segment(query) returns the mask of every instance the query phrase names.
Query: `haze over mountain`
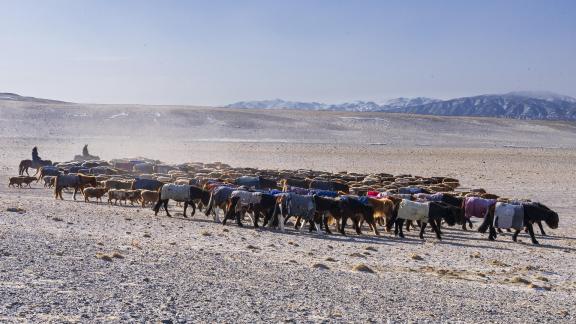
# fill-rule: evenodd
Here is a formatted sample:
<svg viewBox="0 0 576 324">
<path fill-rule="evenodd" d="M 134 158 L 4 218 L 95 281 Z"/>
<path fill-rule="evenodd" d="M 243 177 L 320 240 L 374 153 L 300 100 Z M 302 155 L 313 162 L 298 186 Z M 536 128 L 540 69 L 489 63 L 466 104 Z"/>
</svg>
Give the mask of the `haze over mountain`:
<svg viewBox="0 0 576 324">
<path fill-rule="evenodd" d="M 278 109 L 321 111 L 366 112 L 388 112 L 443 116 L 466 116 L 489 117 L 522 119 L 557 120 L 576 120 L 576 98 L 550 92 L 536 91 L 520 91 L 503 94 L 482 95 L 444 100 L 423 97 L 390 99 L 379 103 L 372 101 L 356 101 L 337 104 L 329 104 L 317 102 L 309 102 L 287 101 L 279 99 L 255 101 L 243 101 L 228 105 L 225 108 L 280 110 Z M 0 93 L 0 100 L 7 101 L 52 104 L 70 104 L 63 101 L 24 96 L 12 93 Z"/>
<path fill-rule="evenodd" d="M 379 104 L 371 101 L 360 101 L 338 104 L 327 104 L 315 102 L 299 102 L 285 101 L 280 99 L 272 100 L 238 102 L 227 106 L 231 108 L 286 109 L 351 111 L 358 112 L 383 112 L 381 111 L 446 116 L 473 116 L 528 119 L 576 120 L 576 99 L 571 97 L 550 92 L 536 91 L 520 91 L 505 94 L 483 95 L 445 100 L 441 100 L 423 97 L 411 98 L 399 98 L 386 101 Z"/>
</svg>

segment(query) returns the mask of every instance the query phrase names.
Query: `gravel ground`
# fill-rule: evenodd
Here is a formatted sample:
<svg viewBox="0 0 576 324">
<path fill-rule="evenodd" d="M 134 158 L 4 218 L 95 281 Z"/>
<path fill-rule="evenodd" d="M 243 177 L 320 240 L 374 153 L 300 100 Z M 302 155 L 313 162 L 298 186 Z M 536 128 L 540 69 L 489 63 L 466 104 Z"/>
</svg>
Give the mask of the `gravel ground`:
<svg viewBox="0 0 576 324">
<path fill-rule="evenodd" d="M 576 179 L 573 167 L 576 151 L 570 148 L 434 147 L 397 146 L 393 147 L 352 144 L 197 142 L 136 139 L 120 143 L 94 136 L 71 137 L 65 130 L 52 136 L 0 135 L 0 309 L 0 322 L 153 322 L 167 320 L 175 322 L 461 322 L 469 323 L 486 322 L 558 322 L 573 323 L 576 312 L 576 254 L 575 221 L 576 195 L 570 186 Z M 18 161 L 29 156 L 31 147 L 39 145 L 41 157 L 56 160 L 69 159 L 80 151 L 83 142 L 91 143 L 91 153 L 110 159 L 130 154 L 138 148 L 142 155 L 173 161 L 220 161 L 239 166 L 365 171 L 454 176 L 460 178 L 463 186 L 483 187 L 493 193 L 538 199 L 560 213 L 560 229 L 548 231 L 549 237 L 538 237 L 541 246 L 532 246 L 526 233 L 521 235 L 519 243 L 513 243 L 508 233 L 499 236 L 496 242 L 487 242 L 487 235 L 447 228 L 441 242 L 428 232 L 425 241 L 419 240 L 415 231 L 407 232 L 406 239 L 395 238 L 387 232 L 377 238 L 365 228 L 363 237 L 354 234 L 325 236 L 292 230 L 282 233 L 266 229 L 254 230 L 251 226 L 219 225 L 200 213 L 189 219 L 182 218 L 181 209 L 171 205 L 175 218 L 168 218 L 161 212 L 157 218 L 150 209 L 73 201 L 70 194 L 64 194 L 65 201 L 55 201 L 50 190 L 33 183 L 33 189 L 6 188 L 8 177 L 16 174 Z M 23 212 L 8 212 L 7 208 L 23 208 Z M 358 265 L 365 265 L 368 271 L 359 271 Z"/>
</svg>

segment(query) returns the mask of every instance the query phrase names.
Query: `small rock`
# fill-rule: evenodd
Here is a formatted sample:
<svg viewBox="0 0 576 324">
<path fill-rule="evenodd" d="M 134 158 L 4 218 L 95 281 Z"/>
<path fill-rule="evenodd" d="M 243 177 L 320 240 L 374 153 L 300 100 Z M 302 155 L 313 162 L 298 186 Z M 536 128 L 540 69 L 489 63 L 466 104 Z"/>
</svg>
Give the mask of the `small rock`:
<svg viewBox="0 0 576 324">
<path fill-rule="evenodd" d="M 499 260 L 494 259 L 487 262 L 490 263 L 488 264 L 504 267 L 509 267 L 509 265 Z"/>
<path fill-rule="evenodd" d="M 471 254 L 470 257 L 471 258 L 480 258 L 481 255 L 480 252 L 475 252 Z"/>
<path fill-rule="evenodd" d="M 356 265 L 351 269 L 354 271 L 361 272 L 372 273 L 376 273 L 371 268 L 366 265 L 362 263 L 360 263 Z"/>
<path fill-rule="evenodd" d="M 312 265 L 312 268 L 324 270 L 328 270 L 331 269 L 327 266 L 321 263 L 316 263 Z"/>
<path fill-rule="evenodd" d="M 106 261 L 111 262 L 113 260 L 111 256 L 108 255 L 101 252 L 97 252 L 99 253 L 96 253 L 96 258 Z"/>
<path fill-rule="evenodd" d="M 412 253 L 410 257 L 413 260 L 421 261 L 424 259 L 421 256 L 415 253 Z"/>
<path fill-rule="evenodd" d="M 524 278 L 518 276 L 514 276 L 510 281 L 510 282 L 515 283 L 531 284 L 531 282 Z"/>
<path fill-rule="evenodd" d="M 6 211 L 11 212 L 24 213 L 27 211 L 23 209 L 18 207 L 10 207 L 6 209 L 8 210 Z"/>
<path fill-rule="evenodd" d="M 124 257 L 123 255 L 118 252 L 113 252 L 112 257 L 114 258 L 123 259 Z"/>
</svg>

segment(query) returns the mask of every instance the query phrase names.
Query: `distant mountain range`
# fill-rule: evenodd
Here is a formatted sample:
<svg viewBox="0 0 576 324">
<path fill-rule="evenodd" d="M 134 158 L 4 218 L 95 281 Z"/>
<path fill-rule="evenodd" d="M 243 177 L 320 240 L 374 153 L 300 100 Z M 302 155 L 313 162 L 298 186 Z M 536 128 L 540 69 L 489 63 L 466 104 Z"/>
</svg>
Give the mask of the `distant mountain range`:
<svg viewBox="0 0 576 324">
<path fill-rule="evenodd" d="M 285 101 L 280 99 L 256 101 L 247 101 L 239 102 L 226 106 L 230 108 L 263 109 L 287 109 L 310 110 L 322 110 L 345 111 L 365 112 L 384 111 L 399 109 L 426 104 L 440 101 L 440 100 L 422 97 L 418 97 L 416 98 L 399 98 L 386 101 L 380 104 L 370 101 L 360 101 L 338 104 L 329 104 L 314 102 L 303 102 Z"/>
<path fill-rule="evenodd" d="M 388 112 L 446 116 L 466 116 L 553 120 L 576 120 L 576 98 L 549 92 L 520 91 L 503 94 L 483 95 L 444 100 L 423 97 L 409 98 L 397 98 L 378 103 L 371 101 L 357 101 L 338 104 L 330 104 L 315 102 L 305 102 L 285 101 L 280 99 L 257 101 L 247 101 L 239 102 L 226 106 L 230 108 L 257 109 L 280 109 L 341 111 L 360 112 Z M 52 104 L 68 104 L 63 101 L 21 96 L 13 93 L 0 93 L 0 101 L 10 101 Z"/>
<path fill-rule="evenodd" d="M 15 101 L 26 102 L 47 103 L 67 103 L 67 102 L 55 100 L 46 99 L 31 97 L 27 97 L 21 96 L 17 94 L 11 93 L 0 93 L 0 100 Z"/>
<path fill-rule="evenodd" d="M 338 104 L 327 104 L 315 102 L 296 102 L 280 100 L 249 101 L 239 102 L 226 106 L 231 108 L 319 110 L 366 112 L 390 112 L 448 116 L 477 116 L 524 119 L 572 120 L 576 120 L 576 99 L 571 97 L 548 92 L 540 92 L 520 91 L 497 95 L 484 95 L 446 100 L 441 100 L 423 97 L 411 98 L 399 98 L 386 101 L 379 104 L 371 101 L 360 101 Z"/>
</svg>

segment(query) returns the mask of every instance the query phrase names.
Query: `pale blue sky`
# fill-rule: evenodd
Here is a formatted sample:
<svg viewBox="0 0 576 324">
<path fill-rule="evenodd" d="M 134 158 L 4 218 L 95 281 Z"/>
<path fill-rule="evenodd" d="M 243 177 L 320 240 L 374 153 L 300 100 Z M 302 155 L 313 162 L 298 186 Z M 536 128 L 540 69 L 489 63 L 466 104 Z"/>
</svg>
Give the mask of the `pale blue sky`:
<svg viewBox="0 0 576 324">
<path fill-rule="evenodd" d="M 0 91 L 79 102 L 220 105 L 237 101 L 276 98 L 334 103 L 352 100 L 379 100 L 400 96 L 426 96 L 444 98 L 522 90 L 548 90 L 576 97 L 576 1 L 505 1 L 335 1 L 105 1 L 0 0 Z"/>
</svg>

